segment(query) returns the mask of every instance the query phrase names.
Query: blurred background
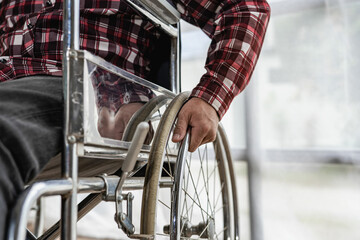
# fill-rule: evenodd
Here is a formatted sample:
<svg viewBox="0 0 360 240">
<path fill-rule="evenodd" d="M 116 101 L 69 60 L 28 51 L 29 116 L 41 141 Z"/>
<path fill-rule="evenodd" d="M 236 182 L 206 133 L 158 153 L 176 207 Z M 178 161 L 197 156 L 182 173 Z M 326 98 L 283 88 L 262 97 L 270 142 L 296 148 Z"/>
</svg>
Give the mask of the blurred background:
<svg viewBox="0 0 360 240">
<path fill-rule="evenodd" d="M 241 239 L 262 240 L 323 240 L 351 240 L 360 239 L 360 80 L 360 0 L 268 0 L 272 10 L 270 22 L 260 58 L 249 86 L 236 98 L 222 121 L 227 131 L 234 156 L 237 178 L 239 203 L 241 214 Z M 202 32 L 188 24 L 182 22 L 182 78 L 184 90 L 191 90 L 203 73 L 207 50 L 210 41 Z"/>
</svg>

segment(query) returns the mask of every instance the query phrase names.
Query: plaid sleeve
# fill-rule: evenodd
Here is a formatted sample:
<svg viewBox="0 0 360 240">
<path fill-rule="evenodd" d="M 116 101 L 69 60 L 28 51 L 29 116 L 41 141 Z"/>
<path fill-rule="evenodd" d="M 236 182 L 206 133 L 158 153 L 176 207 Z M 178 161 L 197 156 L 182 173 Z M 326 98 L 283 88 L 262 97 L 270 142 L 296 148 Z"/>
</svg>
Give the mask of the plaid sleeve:
<svg viewBox="0 0 360 240">
<path fill-rule="evenodd" d="M 265 0 L 211 0 L 207 1 L 197 0 L 178 0 L 176 5 L 178 10 L 182 15 L 183 19 L 201 28 L 212 40 L 208 51 L 208 55 L 205 66 L 206 72 L 202 77 L 199 83 L 192 91 L 191 96 L 200 98 L 206 101 L 215 108 L 220 118 L 224 116 L 234 97 L 240 93 L 245 88 L 249 81 L 253 71 L 259 55 L 268 23 L 270 14 L 270 7 Z"/>
</svg>

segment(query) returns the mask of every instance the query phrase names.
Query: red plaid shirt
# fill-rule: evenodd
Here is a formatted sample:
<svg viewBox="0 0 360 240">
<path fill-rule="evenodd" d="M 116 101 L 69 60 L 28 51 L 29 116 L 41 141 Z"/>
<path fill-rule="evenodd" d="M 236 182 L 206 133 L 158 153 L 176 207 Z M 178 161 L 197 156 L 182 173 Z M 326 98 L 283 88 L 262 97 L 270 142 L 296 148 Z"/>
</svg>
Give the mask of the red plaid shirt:
<svg viewBox="0 0 360 240">
<path fill-rule="evenodd" d="M 212 39 L 205 67 L 207 71 L 192 92 L 192 96 L 202 98 L 213 106 L 217 111 L 220 117 L 224 115 L 234 97 L 242 91 L 248 83 L 260 52 L 268 21 L 270 9 L 267 0 L 173 0 L 183 19 L 199 27 Z M 62 41 L 62 0 L 0 0 L 0 82 L 26 76 L 43 74 L 50 75 L 61 75 Z M 122 0 L 83 0 L 80 4 L 81 11 L 80 40 L 81 48 L 89 51 L 126 70 L 145 78 L 149 73 L 149 57 L 154 42 L 158 37 L 158 30 L 153 24 L 139 16 Z"/>
</svg>

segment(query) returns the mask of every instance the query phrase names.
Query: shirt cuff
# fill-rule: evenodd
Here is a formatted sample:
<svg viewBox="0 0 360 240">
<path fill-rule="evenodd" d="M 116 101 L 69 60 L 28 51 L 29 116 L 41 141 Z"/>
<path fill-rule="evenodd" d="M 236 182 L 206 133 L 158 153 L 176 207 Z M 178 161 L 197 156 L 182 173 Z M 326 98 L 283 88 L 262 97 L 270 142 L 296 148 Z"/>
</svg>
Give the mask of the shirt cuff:
<svg viewBox="0 0 360 240">
<path fill-rule="evenodd" d="M 207 77 L 203 77 L 198 85 L 193 89 L 191 94 L 190 97 L 196 97 L 201 99 L 205 101 L 211 105 L 216 111 L 218 115 L 220 120 L 222 119 L 229 107 L 234 97 L 232 93 L 228 91 L 223 87 L 221 83 L 218 82 Z"/>
</svg>

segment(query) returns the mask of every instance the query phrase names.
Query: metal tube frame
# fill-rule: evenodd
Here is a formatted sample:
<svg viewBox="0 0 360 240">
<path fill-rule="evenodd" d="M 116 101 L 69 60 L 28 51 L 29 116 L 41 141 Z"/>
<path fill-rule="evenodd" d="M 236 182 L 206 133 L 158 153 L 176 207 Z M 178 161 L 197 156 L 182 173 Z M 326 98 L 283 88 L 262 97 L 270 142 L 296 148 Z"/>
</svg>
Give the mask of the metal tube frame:
<svg viewBox="0 0 360 240">
<path fill-rule="evenodd" d="M 171 89 L 173 93 L 177 94 L 181 92 L 180 75 L 180 24 L 179 22 L 180 18 L 180 14 L 171 15 L 172 21 L 169 21 L 165 18 L 161 18 L 161 14 L 154 14 L 149 11 L 146 7 L 154 4 L 150 1 L 144 0 L 126 0 L 132 7 L 145 16 L 158 27 L 169 36 L 171 37 L 170 62 L 170 83 Z M 172 8 L 171 12 L 174 13 L 175 10 L 172 6 L 168 5 L 166 1 L 160 0 L 152 1 L 161 4 L 165 4 L 167 8 Z M 176 24 L 176 27 L 172 26 Z"/>
<path fill-rule="evenodd" d="M 79 121 L 79 116 L 83 115 L 82 109 L 83 75 L 83 69 L 82 64 L 79 64 L 79 60 L 75 51 L 80 49 L 79 41 L 80 31 L 80 0 L 65 0 L 63 4 L 64 11 L 63 26 L 63 30 L 64 34 L 63 39 L 63 84 L 65 104 L 64 135 L 64 151 L 62 165 L 62 178 L 72 180 L 72 188 L 70 193 L 62 196 L 61 227 L 61 239 L 76 240 L 77 208 L 77 192 L 78 170 L 77 143 L 83 131 L 82 125 L 82 121 Z"/>
<path fill-rule="evenodd" d="M 57 180 L 51 180 L 35 183 L 26 189 L 18 200 L 15 208 L 12 214 L 9 229 L 9 234 L 8 239 L 15 240 L 21 240 L 25 239 L 26 233 L 25 229 L 30 211 L 35 202 L 43 196 L 60 195 L 69 195 L 74 191 L 73 186 L 73 181 L 70 179 L 61 179 Z M 83 178 L 78 181 L 76 192 L 81 193 L 98 193 L 105 192 L 109 186 L 112 188 L 110 192 L 114 192 L 119 181 L 119 177 L 115 176 L 102 176 L 104 177 Z M 144 179 L 128 179 L 124 181 L 123 190 L 127 191 L 132 190 L 141 190 L 144 183 Z M 58 235 L 58 230 L 47 231 L 42 237 L 41 235 L 39 239 L 53 239 Z M 160 187 L 169 188 L 173 185 L 171 179 L 170 179 L 160 181 Z M 84 215 L 82 212 L 76 220 Z M 91 209 L 97 204 L 89 207 Z M 77 213 L 77 206 L 75 211 Z M 88 210 L 84 211 L 88 213 Z"/>
<path fill-rule="evenodd" d="M 37 201 L 36 206 L 36 215 L 34 227 L 34 235 L 38 237 L 39 236 L 42 234 L 44 225 L 44 199 L 40 197 Z"/>
<path fill-rule="evenodd" d="M 65 104 L 64 125 L 64 148 L 63 157 L 61 165 L 62 179 L 34 183 L 21 195 L 13 212 L 10 222 L 8 239 L 25 240 L 27 219 L 32 206 L 40 197 L 50 195 L 62 195 L 62 202 L 61 219 L 59 224 L 56 224 L 38 239 L 54 239 L 59 233 L 59 225 L 60 229 L 61 239 L 76 240 L 76 228 L 77 220 L 93 208 L 97 203 L 92 204 L 78 215 L 77 196 L 78 192 L 103 192 L 106 187 L 106 183 L 102 178 L 82 179 L 78 179 L 78 157 L 80 150 L 84 145 L 84 123 L 83 118 L 84 114 L 83 110 L 84 102 L 84 63 L 86 54 L 90 60 L 99 58 L 90 54 L 80 50 L 80 0 L 65 0 L 63 6 L 63 78 L 63 91 Z M 111 71 L 118 68 L 115 66 L 111 67 L 109 63 L 105 64 L 110 71 L 119 75 L 119 72 L 136 82 L 141 82 L 145 85 L 167 95 L 173 96 L 180 91 L 179 46 L 178 30 L 173 26 L 158 19 L 150 14 L 144 14 L 166 33 L 171 37 L 170 75 L 171 83 L 171 92 L 165 89 L 137 77 L 128 75 L 127 71 Z M 123 190 L 133 190 L 142 189 L 143 185 L 143 180 L 125 181 Z M 172 188 L 172 182 L 167 180 L 160 183 L 160 187 Z M 110 181 L 119 181 L 116 177 Z M 141 8 L 140 12 L 147 12 Z M 177 26 L 179 29 L 179 22 Z"/>
<path fill-rule="evenodd" d="M 15 208 L 12 213 L 8 234 L 8 239 L 15 240 L 25 240 L 26 232 L 25 228 L 27 223 L 29 212 L 34 204 L 40 197 L 45 195 L 62 194 L 68 193 L 72 188 L 73 182 L 69 179 L 64 179 L 62 180 L 56 180 L 44 182 L 39 182 L 32 185 L 28 188 L 25 191 L 17 201 Z"/>
<path fill-rule="evenodd" d="M 173 92 L 177 94 L 181 92 L 180 79 L 180 40 L 178 36 L 176 36 L 171 39 L 170 68 L 170 81 L 171 87 Z M 179 30 L 180 28 L 180 24 L 178 23 L 177 25 Z"/>
<path fill-rule="evenodd" d="M 120 180 L 119 176 L 100 176 L 102 177 L 82 178 L 79 179 L 78 188 L 78 193 L 92 193 L 81 202 L 78 206 L 78 221 L 82 218 L 102 201 L 115 201 L 115 196 L 116 188 Z M 126 179 L 123 185 L 122 190 L 126 191 L 141 190 L 143 189 L 144 182 L 144 178 L 138 179 L 128 178 L 130 179 Z M 59 222 L 58 222 L 45 232 L 38 240 L 50 240 L 55 239 L 59 236 L 60 232 L 59 226 Z M 160 188 L 172 188 L 172 181 L 169 177 L 169 179 L 162 179 L 159 184 Z M 101 193 L 103 194 L 96 194 Z"/>
<path fill-rule="evenodd" d="M 80 11 L 79 0 L 65 0 L 64 5 L 64 19 L 63 23 L 64 35 L 64 50 L 63 63 L 64 73 L 63 78 L 64 90 L 64 98 L 66 101 L 64 128 L 65 143 L 62 166 L 62 175 L 64 179 L 71 178 L 73 184 L 71 193 L 62 197 L 61 237 L 64 239 L 76 240 L 77 207 L 78 161 L 77 150 L 78 142 L 83 140 L 84 135 L 83 122 L 83 93 L 84 59 L 78 56 L 80 48 L 79 43 Z M 128 1 L 131 5 L 146 16 L 171 37 L 170 64 L 170 73 L 171 89 L 174 94 L 179 93 L 180 89 L 179 50 L 180 40 L 178 37 L 178 30 L 169 24 L 165 23 L 130 1 Z M 176 24 L 179 30 L 179 23 Z M 124 70 L 123 75 L 127 75 Z"/>
</svg>

